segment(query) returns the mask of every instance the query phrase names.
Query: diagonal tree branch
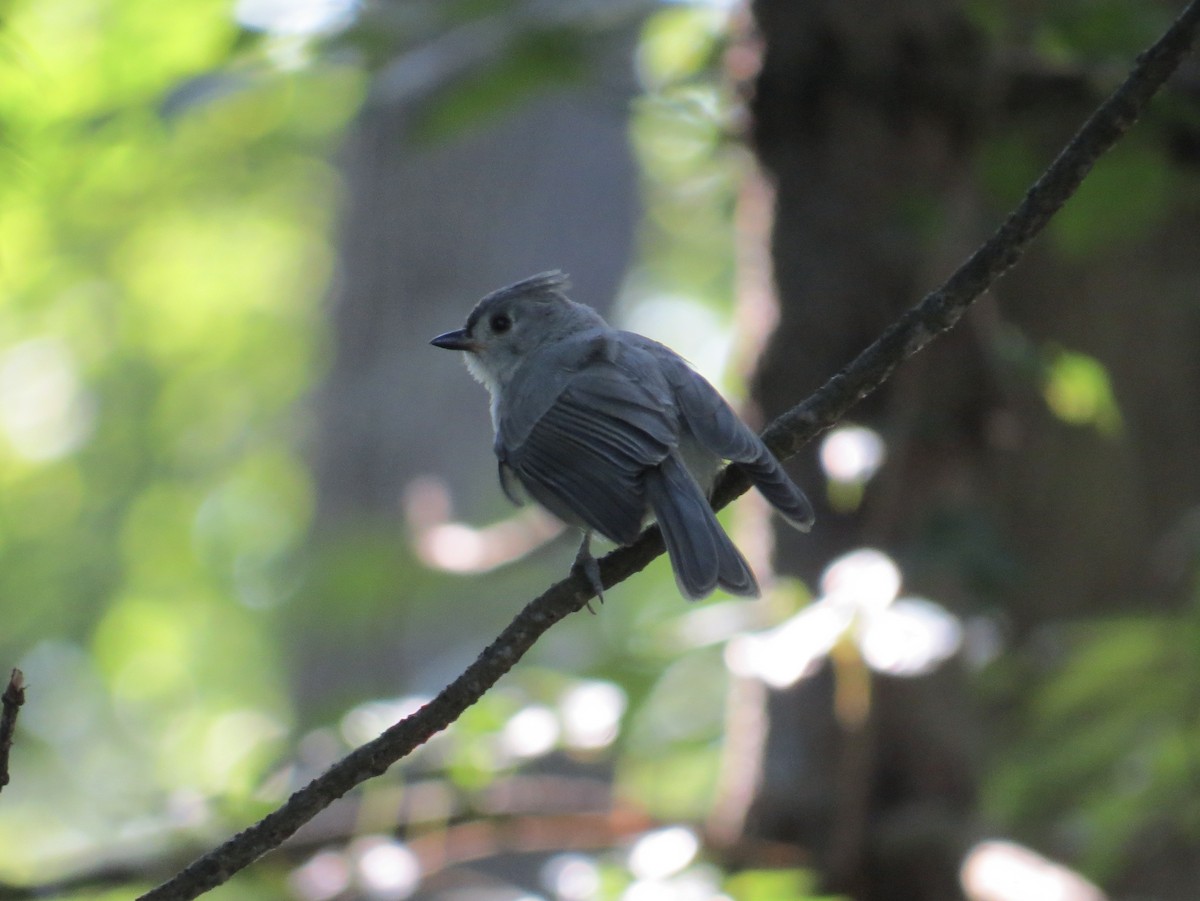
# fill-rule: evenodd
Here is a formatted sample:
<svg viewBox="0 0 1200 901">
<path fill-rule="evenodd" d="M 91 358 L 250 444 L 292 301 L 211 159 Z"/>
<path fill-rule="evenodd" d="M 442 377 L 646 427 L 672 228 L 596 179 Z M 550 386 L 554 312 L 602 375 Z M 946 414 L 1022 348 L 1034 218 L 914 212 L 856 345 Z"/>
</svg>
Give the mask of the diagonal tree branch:
<svg viewBox="0 0 1200 901">
<path fill-rule="evenodd" d="M 1188 53 L 1200 27 L 1200 0 L 1193 0 L 1155 44 L 1139 56 L 1129 76 L 1090 117 L 995 234 L 942 285 L 892 324 L 875 342 L 810 397 L 772 422 L 763 435 L 773 452 L 785 460 L 840 418 L 859 400 L 878 388 L 898 365 L 955 324 L 971 303 L 1018 260 L 1028 245 L 1079 186 L 1099 157 L 1117 142 Z M 188 866 L 174 877 L 141 897 L 146 901 L 180 901 L 193 898 L 221 884 L 263 854 L 275 848 L 331 802 L 370 778 L 378 775 L 453 722 L 519 660 L 543 633 L 565 616 L 582 608 L 593 594 L 580 575 L 560 581 L 528 604 L 479 658 L 427 705 L 351 753 L 294 794 L 283 806 Z M 639 571 L 664 551 L 658 528 L 650 528 L 632 545 L 618 549 L 599 561 L 603 585 L 611 587 Z M 732 466 L 719 482 L 713 504 L 723 506 L 749 489 L 748 479 Z"/>
</svg>

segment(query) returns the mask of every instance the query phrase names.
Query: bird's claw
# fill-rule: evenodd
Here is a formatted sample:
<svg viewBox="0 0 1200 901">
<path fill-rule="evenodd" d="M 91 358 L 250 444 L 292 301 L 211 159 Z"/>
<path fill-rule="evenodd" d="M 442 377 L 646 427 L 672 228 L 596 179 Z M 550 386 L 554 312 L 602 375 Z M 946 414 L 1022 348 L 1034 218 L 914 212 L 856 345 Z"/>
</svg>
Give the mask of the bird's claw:
<svg viewBox="0 0 1200 901">
<path fill-rule="evenodd" d="M 604 604 L 604 588 L 598 562 L 590 552 L 590 534 L 585 533 L 575 558 L 572 569 L 580 571 L 601 603 Z M 585 604 L 590 613 L 596 614 L 589 601 Z"/>
</svg>

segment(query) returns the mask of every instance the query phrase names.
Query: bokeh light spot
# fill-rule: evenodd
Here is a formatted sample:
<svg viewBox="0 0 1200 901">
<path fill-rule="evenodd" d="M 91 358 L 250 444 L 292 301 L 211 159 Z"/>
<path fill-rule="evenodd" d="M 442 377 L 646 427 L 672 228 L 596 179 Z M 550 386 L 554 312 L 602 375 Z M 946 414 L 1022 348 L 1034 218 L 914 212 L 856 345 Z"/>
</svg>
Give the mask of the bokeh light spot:
<svg viewBox="0 0 1200 901">
<path fill-rule="evenodd" d="M 970 901 L 1105 901 L 1105 894 L 1081 875 L 1016 843 L 992 840 L 977 844 L 966 856 L 960 872 L 960 881 Z"/>
<path fill-rule="evenodd" d="M 858 635 L 858 644 L 864 659 L 873 670 L 890 675 L 911 677 L 929 673 L 958 651 L 962 644 L 964 630 L 959 620 L 939 605 L 921 598 L 901 598 L 885 610 L 863 620 Z"/>
<path fill-rule="evenodd" d="M 630 851 L 628 864 L 631 872 L 636 878 L 649 880 L 662 879 L 680 872 L 694 860 L 699 850 L 699 840 L 695 833 L 686 827 L 675 826 L 647 833 L 639 838 Z"/>
<path fill-rule="evenodd" d="M 561 698 L 560 704 L 565 740 L 572 747 L 587 750 L 606 747 L 616 738 L 620 721 L 626 706 L 626 695 L 617 685 L 606 682 L 595 681 L 579 684 L 569 689 Z"/>
<path fill-rule="evenodd" d="M 900 570 L 889 556 L 878 550 L 866 548 L 843 555 L 828 566 L 821 578 L 821 587 L 824 594 L 831 602 L 844 604 L 853 607 L 860 612 L 870 612 L 884 609 L 895 599 L 901 584 Z"/>
<path fill-rule="evenodd" d="M 860 483 L 868 481 L 882 465 L 886 454 L 886 446 L 881 436 L 873 430 L 862 426 L 844 426 L 833 429 L 820 443 L 819 458 L 826 475 L 833 481 L 845 483 Z"/>
<path fill-rule="evenodd" d="M 527 758 L 539 756 L 551 750 L 557 742 L 561 731 L 557 718 L 552 710 L 542 705 L 531 705 L 522 709 L 506 723 L 501 735 L 501 741 L 505 751 L 518 758 Z"/>
<path fill-rule="evenodd" d="M 356 840 L 351 847 L 352 854 L 356 857 L 359 881 L 369 897 L 389 901 L 407 897 L 415 891 L 421 879 L 421 867 L 416 855 L 403 843 L 381 836 L 367 836 Z"/>
<path fill-rule="evenodd" d="M 561 854 L 550 858 L 542 868 L 541 877 L 543 884 L 550 889 L 559 901 L 587 901 L 597 897 L 601 884 L 601 877 L 599 869 L 594 861 L 582 855 L 576 854 Z"/>
<path fill-rule="evenodd" d="M 61 340 L 43 337 L 27 340 L 7 350 L 0 358 L 0 426 L 15 452 L 28 460 L 42 461 L 60 458 L 80 447 L 91 434 L 94 420 L 94 405 L 79 379 L 73 355 Z"/>
<path fill-rule="evenodd" d="M 237 0 L 234 15 L 238 22 L 249 28 L 283 36 L 300 36 L 332 33 L 343 29 L 353 21 L 360 5 L 359 0 Z"/>
<path fill-rule="evenodd" d="M 333 851 L 323 851 L 314 856 L 290 875 L 288 882 L 295 895 L 304 901 L 326 901 L 341 894 L 349 887 L 351 874 L 350 867 L 344 855 Z"/>
</svg>

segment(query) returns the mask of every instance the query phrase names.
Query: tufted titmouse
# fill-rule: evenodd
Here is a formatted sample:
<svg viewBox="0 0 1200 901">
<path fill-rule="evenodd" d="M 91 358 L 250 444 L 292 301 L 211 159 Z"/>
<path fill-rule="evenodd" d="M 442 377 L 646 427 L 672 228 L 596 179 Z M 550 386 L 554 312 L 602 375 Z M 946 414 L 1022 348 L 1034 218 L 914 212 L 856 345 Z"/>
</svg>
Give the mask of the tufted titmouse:
<svg viewBox="0 0 1200 901">
<path fill-rule="evenodd" d="M 755 433 L 740 421 L 717 391 L 678 355 L 655 340 L 609 327 L 596 311 L 566 298 L 567 278 L 557 271 L 539 274 L 489 294 L 471 311 L 464 328 L 439 335 L 431 343 L 440 348 L 464 351 L 468 370 L 489 390 L 501 487 L 514 503 L 521 504 L 518 485 L 555 516 L 585 531 L 576 561 L 602 598 L 599 568 L 588 547 L 592 531 L 620 545 L 634 542 L 651 512 L 659 524 L 679 588 L 688 599 L 703 598 L 719 586 L 732 594 L 756 596 L 760 590 L 747 562 L 720 526 L 706 496 L 723 459 L 741 466 L 759 490 L 792 526 L 807 532 L 814 520 L 812 506 Z"/>
</svg>

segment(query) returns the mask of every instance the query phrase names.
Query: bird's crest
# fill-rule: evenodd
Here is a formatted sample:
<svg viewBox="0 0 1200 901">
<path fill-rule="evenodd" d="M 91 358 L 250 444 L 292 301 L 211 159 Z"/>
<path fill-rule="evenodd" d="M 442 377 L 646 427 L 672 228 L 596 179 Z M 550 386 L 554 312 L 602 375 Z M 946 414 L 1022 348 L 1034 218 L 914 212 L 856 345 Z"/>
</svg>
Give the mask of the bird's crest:
<svg viewBox="0 0 1200 901">
<path fill-rule="evenodd" d="M 549 294 L 563 296 L 570 286 L 568 276 L 560 270 L 551 270 L 534 275 L 510 285 L 496 290 L 488 294 L 480 301 L 481 305 L 487 303 L 515 297 L 543 294 Z"/>
<path fill-rule="evenodd" d="M 570 286 L 568 275 L 559 270 L 551 270 L 534 275 L 490 293 L 481 299 L 467 319 L 466 327 L 469 333 L 481 316 L 484 310 L 505 300 L 521 297 L 536 298 L 540 296 L 548 300 L 555 299 L 566 299 L 566 292 Z"/>
</svg>

